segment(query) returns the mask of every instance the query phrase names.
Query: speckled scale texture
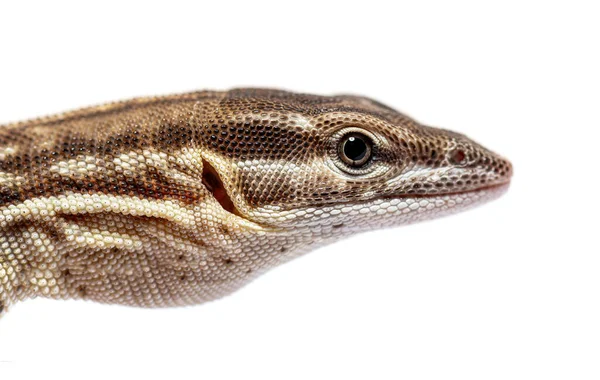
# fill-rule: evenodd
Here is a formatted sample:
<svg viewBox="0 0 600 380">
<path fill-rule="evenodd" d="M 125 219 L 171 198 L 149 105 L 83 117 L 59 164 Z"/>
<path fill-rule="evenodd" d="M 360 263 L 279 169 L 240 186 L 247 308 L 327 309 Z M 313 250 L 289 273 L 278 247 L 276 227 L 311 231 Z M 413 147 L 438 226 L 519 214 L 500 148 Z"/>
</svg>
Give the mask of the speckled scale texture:
<svg viewBox="0 0 600 380">
<path fill-rule="evenodd" d="M 304 252 L 358 232 L 404 224 L 451 213 L 495 198 L 507 188 L 512 172 L 511 163 L 460 134 L 425 126 L 372 99 L 356 96 L 321 96 L 262 89 L 238 89 L 225 92 L 205 91 L 161 97 L 133 99 L 0 127 L 0 314 L 17 301 L 35 297 L 74 298 L 145 307 L 161 307 L 201 303 L 231 293 L 265 271 Z M 355 167 L 342 160 L 342 144 L 350 135 L 361 136 L 371 148 L 366 164 Z"/>
</svg>

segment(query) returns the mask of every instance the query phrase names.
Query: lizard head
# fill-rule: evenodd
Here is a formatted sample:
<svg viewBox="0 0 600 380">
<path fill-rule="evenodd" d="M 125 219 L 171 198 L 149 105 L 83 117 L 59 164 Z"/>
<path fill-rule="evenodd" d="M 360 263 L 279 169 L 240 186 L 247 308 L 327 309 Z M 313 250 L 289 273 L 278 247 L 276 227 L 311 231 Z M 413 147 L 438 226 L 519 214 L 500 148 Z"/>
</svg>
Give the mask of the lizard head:
<svg viewBox="0 0 600 380">
<path fill-rule="evenodd" d="M 204 134 L 205 143 L 209 148 L 209 166 L 215 170 L 220 178 L 229 209 L 242 217 L 261 225 L 285 229 L 316 228 L 322 236 L 334 236 L 398 225 L 443 215 L 485 202 L 499 196 L 507 187 L 512 174 L 511 164 L 505 159 L 464 136 L 450 131 L 424 126 L 393 109 L 368 98 L 353 96 L 326 97 L 296 94 L 280 91 L 242 89 L 230 91 L 204 124 L 211 132 Z"/>
<path fill-rule="evenodd" d="M 149 306 L 187 304 L 217 298 L 234 290 L 267 269 L 311 248 L 359 232 L 409 223 L 454 212 L 495 198 L 505 190 L 512 174 L 511 163 L 460 134 L 425 126 L 377 101 L 355 96 L 318 96 L 259 89 L 246 89 L 223 92 L 198 92 L 171 97 L 138 99 L 73 112 L 5 127 L 0 135 L 0 206 L 0 240 L 5 248 L 0 264 L 0 315 L 15 300 L 38 295 L 65 298 L 86 298 L 100 301 Z"/>
</svg>

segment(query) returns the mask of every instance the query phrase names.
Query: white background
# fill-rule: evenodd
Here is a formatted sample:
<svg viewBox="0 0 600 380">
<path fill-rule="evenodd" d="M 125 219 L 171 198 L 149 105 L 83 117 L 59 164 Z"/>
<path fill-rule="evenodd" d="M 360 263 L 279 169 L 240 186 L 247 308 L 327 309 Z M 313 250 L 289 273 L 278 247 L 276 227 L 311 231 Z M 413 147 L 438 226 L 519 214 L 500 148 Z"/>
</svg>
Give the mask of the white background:
<svg viewBox="0 0 600 380">
<path fill-rule="evenodd" d="M 146 310 L 40 299 L 16 305 L 0 322 L 0 379 L 336 379 L 596 379 L 600 377 L 600 292 L 598 155 L 600 120 L 600 12 L 594 2 L 552 1 L 457 2 L 297 1 L 227 3 L 216 1 L 182 4 L 172 1 L 161 4 L 114 2 L 3 2 L 0 6 L 0 122 L 14 121 L 111 100 L 208 88 L 223 89 L 238 86 L 267 86 L 321 94 L 352 93 L 368 95 L 401 110 L 423 122 L 459 131 L 510 158 L 516 168 L 512 187 L 504 197 L 478 209 L 436 221 L 358 236 L 315 252 L 276 269 L 230 297 L 213 303 L 181 309 Z"/>
</svg>

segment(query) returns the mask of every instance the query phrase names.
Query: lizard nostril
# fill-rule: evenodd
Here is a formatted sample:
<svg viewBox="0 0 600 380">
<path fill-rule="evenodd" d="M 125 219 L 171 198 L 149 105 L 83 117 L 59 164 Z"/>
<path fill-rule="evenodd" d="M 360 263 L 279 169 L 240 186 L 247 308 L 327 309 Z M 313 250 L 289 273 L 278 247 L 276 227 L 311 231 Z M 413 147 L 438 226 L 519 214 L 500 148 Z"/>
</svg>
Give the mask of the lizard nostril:
<svg viewBox="0 0 600 380">
<path fill-rule="evenodd" d="M 466 153 L 461 149 L 456 149 L 450 153 L 450 161 L 454 164 L 458 164 L 456 165 L 463 164 L 466 160 Z"/>
</svg>

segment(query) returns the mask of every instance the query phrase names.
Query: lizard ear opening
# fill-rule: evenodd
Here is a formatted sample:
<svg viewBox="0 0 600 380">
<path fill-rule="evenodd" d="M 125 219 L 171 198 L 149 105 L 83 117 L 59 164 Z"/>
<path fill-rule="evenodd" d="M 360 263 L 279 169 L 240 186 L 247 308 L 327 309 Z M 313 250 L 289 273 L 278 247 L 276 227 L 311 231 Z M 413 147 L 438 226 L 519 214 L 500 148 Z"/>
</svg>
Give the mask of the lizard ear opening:
<svg viewBox="0 0 600 380">
<path fill-rule="evenodd" d="M 219 174 L 209 162 L 203 159 L 202 183 L 214 197 L 224 210 L 231 213 L 239 216 L 240 215 L 224 186 Z"/>
</svg>

